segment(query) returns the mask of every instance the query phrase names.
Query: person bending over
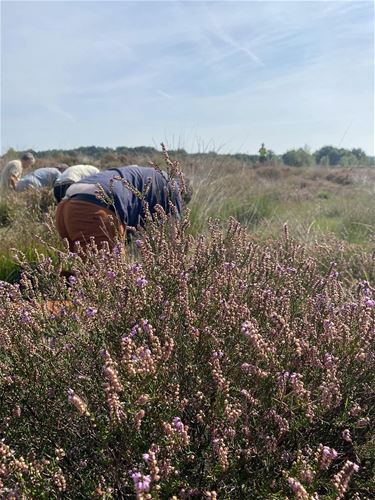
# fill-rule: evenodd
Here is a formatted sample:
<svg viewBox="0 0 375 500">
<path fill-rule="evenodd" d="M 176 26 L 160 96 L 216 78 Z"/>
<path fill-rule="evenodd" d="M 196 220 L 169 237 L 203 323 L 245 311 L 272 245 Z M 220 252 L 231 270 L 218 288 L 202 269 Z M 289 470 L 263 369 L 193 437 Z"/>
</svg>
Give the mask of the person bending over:
<svg viewBox="0 0 375 500">
<path fill-rule="evenodd" d="M 56 181 L 61 174 L 61 171 L 65 169 L 65 165 L 61 165 L 59 168 L 53 167 L 46 167 L 37 169 L 22 177 L 17 184 L 15 188 L 16 192 L 23 192 L 32 189 L 39 190 L 45 188 L 52 189 Z"/>
<path fill-rule="evenodd" d="M 80 181 L 85 178 L 96 174 L 100 172 L 98 168 L 94 166 L 90 165 L 83 165 L 74 165 L 66 169 L 58 178 L 55 183 L 54 188 L 54 195 L 57 202 L 58 203 L 63 199 L 65 195 L 68 188 L 73 184 Z"/>
<path fill-rule="evenodd" d="M 180 216 L 182 208 L 182 200 L 177 185 L 173 190 L 167 179 L 167 174 L 163 174 L 151 167 L 140 167 L 136 165 L 131 165 L 107 170 L 86 178 L 70 186 L 67 191 L 65 198 L 57 205 L 56 220 L 56 227 L 61 238 L 67 238 L 70 250 L 75 252 L 75 243 L 79 242 L 84 251 L 92 237 L 99 247 L 105 240 L 111 249 L 115 246 L 116 233 L 122 238 L 124 237 L 128 226 L 136 228 L 145 224 L 144 202 L 134 193 L 134 189 L 141 193 L 147 192 L 145 200 L 152 215 L 155 211 L 155 206 L 159 205 L 169 214 L 171 210 L 170 201 L 175 207 L 177 216 Z"/>
</svg>

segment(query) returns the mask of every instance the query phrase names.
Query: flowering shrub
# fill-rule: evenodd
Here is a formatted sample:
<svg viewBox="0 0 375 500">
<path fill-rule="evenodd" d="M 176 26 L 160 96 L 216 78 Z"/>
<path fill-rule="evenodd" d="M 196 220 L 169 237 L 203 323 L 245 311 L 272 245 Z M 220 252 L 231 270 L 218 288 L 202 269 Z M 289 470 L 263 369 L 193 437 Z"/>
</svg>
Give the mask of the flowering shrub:
<svg viewBox="0 0 375 500">
<path fill-rule="evenodd" d="M 255 243 L 233 219 L 224 230 L 213 221 L 208 236 L 189 236 L 187 218 L 174 225 L 161 211 L 129 252 L 91 247 L 84 263 L 79 255 L 61 251 L 59 267 L 40 255 L 37 268 L 25 274 L 19 285 L 0 284 L 0 386 L 1 395 L 0 494 L 1 498 L 134 498 L 143 499 L 342 498 L 371 498 L 374 486 L 375 293 L 369 282 L 343 283 L 334 264 L 322 275 L 316 260 L 287 236 L 267 245 Z M 68 283 L 59 274 L 63 267 L 73 273 Z"/>
</svg>

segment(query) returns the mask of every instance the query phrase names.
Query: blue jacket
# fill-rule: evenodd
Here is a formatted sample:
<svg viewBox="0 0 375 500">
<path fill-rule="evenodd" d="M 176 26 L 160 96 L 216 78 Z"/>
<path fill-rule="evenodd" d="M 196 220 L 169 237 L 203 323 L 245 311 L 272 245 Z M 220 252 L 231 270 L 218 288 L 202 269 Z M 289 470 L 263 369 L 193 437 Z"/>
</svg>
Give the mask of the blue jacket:
<svg viewBox="0 0 375 500">
<path fill-rule="evenodd" d="M 149 167 L 141 167 L 133 165 L 106 170 L 85 178 L 74 185 L 77 186 L 80 184 L 93 184 L 101 186 L 106 196 L 111 199 L 111 203 L 106 207 L 115 211 L 122 223 L 126 225 L 136 227 L 144 224 L 144 212 L 142 200 L 137 196 L 122 183 L 122 179 L 126 181 L 142 194 L 151 179 L 151 184 L 149 189 L 145 198 L 151 213 L 154 213 L 156 204 L 161 206 L 167 214 L 170 212 L 170 200 L 176 208 L 178 217 L 181 213 L 181 198 L 177 185 L 173 191 L 168 183 L 166 175 L 165 176 L 153 168 Z M 79 199 L 102 204 L 95 196 L 75 194 L 71 199 Z"/>
<path fill-rule="evenodd" d="M 61 174 L 57 168 L 48 167 L 44 167 L 31 172 L 20 179 L 16 186 L 16 191 L 21 192 L 25 191 L 30 188 L 42 189 L 43 188 L 52 188 L 55 182 Z"/>
</svg>

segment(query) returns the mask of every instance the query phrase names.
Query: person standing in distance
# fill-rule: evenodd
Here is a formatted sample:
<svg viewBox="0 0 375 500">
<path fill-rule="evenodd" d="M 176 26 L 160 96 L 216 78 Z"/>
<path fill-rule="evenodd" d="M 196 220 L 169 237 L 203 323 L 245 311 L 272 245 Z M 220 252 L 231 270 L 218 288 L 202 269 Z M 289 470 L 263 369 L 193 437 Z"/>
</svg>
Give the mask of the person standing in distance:
<svg viewBox="0 0 375 500">
<path fill-rule="evenodd" d="M 264 164 L 266 162 L 267 158 L 267 149 L 265 147 L 264 143 L 262 143 L 261 148 L 259 150 L 259 159 L 260 163 Z"/>
</svg>

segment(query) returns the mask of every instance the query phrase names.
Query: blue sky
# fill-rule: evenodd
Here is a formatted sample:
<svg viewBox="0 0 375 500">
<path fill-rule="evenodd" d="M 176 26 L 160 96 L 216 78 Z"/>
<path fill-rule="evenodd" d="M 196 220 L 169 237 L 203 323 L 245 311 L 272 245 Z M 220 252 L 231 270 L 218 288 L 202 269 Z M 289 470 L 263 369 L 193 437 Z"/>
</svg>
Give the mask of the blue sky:
<svg viewBox="0 0 375 500">
<path fill-rule="evenodd" d="M 167 2 L 17 1 L 1 1 L 1 151 L 11 148 L 26 149 L 72 148 L 83 145 L 120 146 L 158 145 L 163 140 L 170 148 L 183 147 L 189 150 L 256 153 L 261 142 L 278 153 L 307 144 L 313 149 L 329 144 L 364 148 L 368 154 L 374 154 L 374 3 L 358 1 L 301 1 L 221 2 L 171 1 Z"/>
</svg>

